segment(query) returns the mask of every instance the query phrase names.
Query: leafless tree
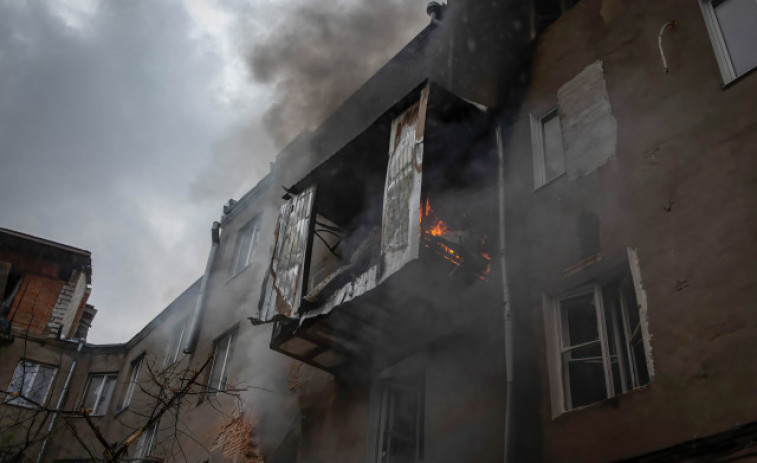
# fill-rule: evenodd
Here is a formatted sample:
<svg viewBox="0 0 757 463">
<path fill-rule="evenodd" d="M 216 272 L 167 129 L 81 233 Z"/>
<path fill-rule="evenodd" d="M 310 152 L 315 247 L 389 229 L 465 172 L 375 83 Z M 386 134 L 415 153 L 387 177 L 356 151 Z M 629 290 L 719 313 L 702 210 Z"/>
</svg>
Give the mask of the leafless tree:
<svg viewBox="0 0 757 463">
<path fill-rule="evenodd" d="M 180 361 L 161 368 L 155 368 L 154 362 L 145 362 L 147 377 L 138 383 L 141 398 L 139 406 L 129 406 L 130 424 L 126 433 L 115 440 L 107 438 L 97 419 L 92 418 L 94 410 L 83 407 L 69 409 L 53 406 L 36 396 L 31 388 L 23 383 L 41 372 L 29 374 L 25 371 L 15 376 L 8 389 L 0 389 L 0 400 L 19 406 L 2 408 L 13 408 L 13 413 L 4 413 L 0 418 L 0 463 L 14 463 L 26 461 L 39 461 L 36 455 L 25 456 L 26 451 L 43 446 L 36 453 L 40 455 L 54 430 L 50 423 L 58 421 L 58 427 L 62 427 L 65 435 L 77 441 L 85 457 L 79 461 L 105 462 L 109 463 L 133 461 L 140 461 L 145 455 L 145 449 L 154 446 L 158 428 L 162 420 L 169 423 L 172 431 L 162 449 L 174 459 L 187 459 L 181 442 L 188 439 L 202 446 L 180 420 L 181 410 L 188 404 L 195 404 L 200 400 L 212 400 L 214 413 L 221 413 L 228 422 L 238 416 L 242 409 L 240 394 L 248 388 L 237 386 L 227 386 L 221 391 L 210 391 L 206 382 L 214 359 L 211 353 L 200 366 L 194 366 Z M 224 407 L 217 406 L 219 401 L 226 403 Z M 26 363 L 22 360 L 20 368 L 26 368 Z"/>
</svg>

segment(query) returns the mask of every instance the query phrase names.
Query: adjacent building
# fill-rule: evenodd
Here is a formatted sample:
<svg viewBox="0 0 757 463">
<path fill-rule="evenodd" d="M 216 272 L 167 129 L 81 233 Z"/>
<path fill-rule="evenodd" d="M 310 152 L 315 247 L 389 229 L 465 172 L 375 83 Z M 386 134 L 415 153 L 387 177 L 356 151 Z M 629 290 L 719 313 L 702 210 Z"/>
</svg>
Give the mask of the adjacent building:
<svg viewBox="0 0 757 463">
<path fill-rule="evenodd" d="M 54 378 L 44 401 L 93 410 L 108 442 L 120 442 L 135 429 L 146 428 L 124 458 L 172 461 L 384 463 L 434 461 L 579 462 L 723 462 L 756 459 L 757 323 L 753 308 L 757 295 L 757 115 L 754 111 L 757 7 L 752 0 L 456 2 L 429 5 L 430 25 L 360 88 L 318 130 L 303 133 L 278 155 L 270 173 L 238 201 L 230 201 L 212 230 L 206 273 L 130 342 L 112 347 L 72 343 L 83 315 L 62 314 L 25 335 L 35 347 L 19 355 L 20 334 L 9 347 L 20 360 L 0 371 L 13 391 L 16 365 L 39 364 L 37 376 Z M 86 436 L 87 424 L 57 421 L 25 454 L 28 460 L 88 459 L 83 443 L 69 438 L 72 426 Z M 153 421 L 157 388 L 170 397 L 196 372 L 202 373 L 175 411 Z M 1 408 L 29 412 L 12 395 Z M 67 360 L 42 362 L 55 349 Z M 74 272 L 58 276 L 70 286 Z"/>
</svg>

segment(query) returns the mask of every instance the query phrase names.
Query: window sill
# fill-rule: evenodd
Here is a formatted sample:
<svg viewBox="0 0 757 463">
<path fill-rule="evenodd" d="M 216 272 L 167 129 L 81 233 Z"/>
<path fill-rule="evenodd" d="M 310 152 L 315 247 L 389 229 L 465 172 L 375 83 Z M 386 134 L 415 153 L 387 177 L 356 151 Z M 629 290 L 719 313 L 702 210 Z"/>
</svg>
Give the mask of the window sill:
<svg viewBox="0 0 757 463">
<path fill-rule="evenodd" d="M 237 278 L 239 276 L 246 272 L 247 270 L 253 266 L 251 261 L 251 263 L 247 265 L 234 274 L 226 280 L 224 284 L 227 285 Z"/>
<path fill-rule="evenodd" d="M 757 67 L 755 67 L 727 82 L 725 82 L 721 85 L 721 89 L 725 90 L 729 88 L 734 84 L 739 81 L 756 72 L 757 72 Z"/>
<path fill-rule="evenodd" d="M 124 412 L 129 409 L 129 406 L 127 405 L 123 406 L 121 406 L 115 410 L 113 415 L 114 417 L 115 418 L 122 414 Z"/>
<path fill-rule="evenodd" d="M 538 186 L 535 187 L 533 191 L 535 193 L 541 190 L 554 183 L 558 180 L 567 176 L 567 172 L 565 171 L 542 184 Z"/>
<path fill-rule="evenodd" d="M 607 407 L 617 408 L 618 404 L 618 401 L 633 394 L 639 393 L 648 389 L 652 383 L 652 379 L 650 382 L 644 385 L 628 391 L 600 401 L 563 411 L 558 414 L 552 416 L 552 421 L 555 422 L 561 421 L 569 418 L 582 412 Z"/>
</svg>

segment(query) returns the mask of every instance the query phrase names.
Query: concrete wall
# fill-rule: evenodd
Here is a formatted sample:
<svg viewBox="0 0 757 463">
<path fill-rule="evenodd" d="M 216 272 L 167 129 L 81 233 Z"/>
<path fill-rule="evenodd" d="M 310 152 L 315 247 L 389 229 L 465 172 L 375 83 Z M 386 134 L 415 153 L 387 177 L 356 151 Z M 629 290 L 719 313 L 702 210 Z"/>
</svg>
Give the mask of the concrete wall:
<svg viewBox="0 0 757 463">
<path fill-rule="evenodd" d="M 516 117 L 506 123 L 508 254 L 517 327 L 516 350 L 519 378 L 529 384 L 519 391 L 519 419 L 529 423 L 520 436 L 541 435 L 544 441 L 544 461 L 579 462 L 608 461 L 638 455 L 755 420 L 757 413 L 753 372 L 757 366 L 753 302 L 757 295 L 755 254 L 757 250 L 756 178 L 757 118 L 752 102 L 757 89 L 757 78 L 752 73 L 724 88 L 698 4 L 688 1 L 583 0 L 550 27 L 536 41 L 531 70 L 531 79 Z M 655 375 L 647 387 L 552 418 L 541 296 L 559 292 L 571 268 L 590 257 L 597 261 L 628 249 L 637 249 L 639 271 L 647 297 L 648 330 Z M 568 174 L 534 191 L 529 114 L 539 115 L 559 101 Z M 607 134 L 607 118 L 593 119 L 591 112 L 566 114 L 573 109 L 566 103 L 572 82 L 600 62 L 610 111 L 617 123 L 615 147 L 587 164 L 580 158 L 598 144 L 571 144 L 571 140 Z M 662 37 L 670 72 L 663 71 L 658 44 L 659 29 L 673 18 L 678 25 Z M 573 163 L 581 163 L 580 173 L 570 169 Z M 541 424 L 534 423 L 533 412 L 538 410 Z M 599 145 L 612 148 L 612 139 Z M 565 124 L 572 116 L 576 124 Z"/>
</svg>

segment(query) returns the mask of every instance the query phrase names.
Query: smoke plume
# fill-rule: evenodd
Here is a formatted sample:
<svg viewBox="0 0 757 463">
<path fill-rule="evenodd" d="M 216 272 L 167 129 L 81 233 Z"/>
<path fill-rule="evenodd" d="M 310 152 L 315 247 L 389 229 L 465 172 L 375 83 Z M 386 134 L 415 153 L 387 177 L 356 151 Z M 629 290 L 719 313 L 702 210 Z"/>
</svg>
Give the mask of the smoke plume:
<svg viewBox="0 0 757 463">
<path fill-rule="evenodd" d="M 332 0 L 315 0 L 295 6 L 282 23 L 264 40 L 253 45 L 247 60 L 253 79 L 258 83 L 272 86 L 274 91 L 273 101 L 264 116 L 264 126 L 278 146 L 283 146 L 304 128 L 315 128 L 371 75 L 428 23 L 423 1 L 391 0 L 372 1 L 364 0 L 336 1 Z"/>
</svg>

